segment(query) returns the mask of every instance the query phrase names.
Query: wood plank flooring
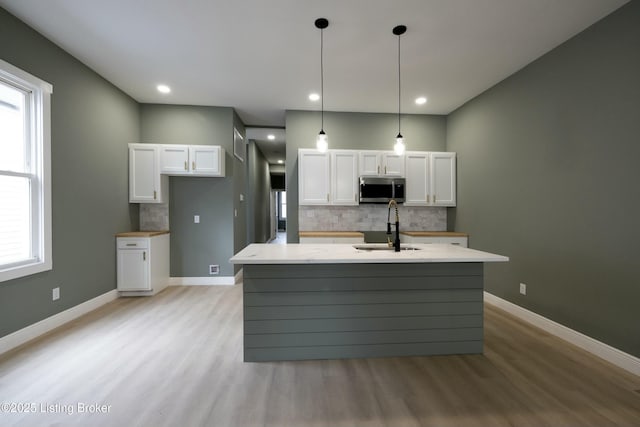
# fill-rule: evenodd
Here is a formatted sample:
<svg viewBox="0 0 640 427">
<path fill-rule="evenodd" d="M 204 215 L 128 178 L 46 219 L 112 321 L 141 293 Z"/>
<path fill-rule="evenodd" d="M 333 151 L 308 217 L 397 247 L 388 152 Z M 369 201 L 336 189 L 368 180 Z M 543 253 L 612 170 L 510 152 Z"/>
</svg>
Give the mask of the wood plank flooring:
<svg viewBox="0 0 640 427">
<path fill-rule="evenodd" d="M 242 290 L 240 285 L 229 287 L 173 287 L 152 298 L 121 298 L 35 341 L 0 357 L 0 403 L 27 405 L 33 413 L 10 413 L 5 406 L 0 411 L 0 426 L 265 426 L 294 427 L 349 426 L 640 426 L 640 379 L 519 320 L 491 306 L 485 306 L 485 346 L 483 355 L 447 356 L 261 363 L 242 363 Z M 108 405 L 107 413 L 90 413 L 79 405 Z"/>
</svg>

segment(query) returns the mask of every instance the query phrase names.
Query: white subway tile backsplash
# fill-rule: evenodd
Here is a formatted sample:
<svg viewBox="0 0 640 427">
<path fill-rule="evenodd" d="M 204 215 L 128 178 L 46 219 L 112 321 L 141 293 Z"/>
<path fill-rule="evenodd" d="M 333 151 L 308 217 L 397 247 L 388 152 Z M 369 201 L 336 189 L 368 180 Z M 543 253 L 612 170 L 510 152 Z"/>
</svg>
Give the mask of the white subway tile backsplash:
<svg viewBox="0 0 640 427">
<path fill-rule="evenodd" d="M 168 203 L 152 204 L 141 203 L 139 212 L 140 226 L 140 231 L 150 231 L 169 230 L 169 207 Z"/>
<path fill-rule="evenodd" d="M 304 231 L 364 231 L 385 230 L 387 221 L 387 205 L 381 204 L 364 204 L 357 206 L 299 206 L 299 230 Z M 399 205 L 400 228 L 404 231 L 447 231 L 447 207 L 408 207 Z M 394 222 L 395 212 L 391 212 L 391 221 Z"/>
</svg>

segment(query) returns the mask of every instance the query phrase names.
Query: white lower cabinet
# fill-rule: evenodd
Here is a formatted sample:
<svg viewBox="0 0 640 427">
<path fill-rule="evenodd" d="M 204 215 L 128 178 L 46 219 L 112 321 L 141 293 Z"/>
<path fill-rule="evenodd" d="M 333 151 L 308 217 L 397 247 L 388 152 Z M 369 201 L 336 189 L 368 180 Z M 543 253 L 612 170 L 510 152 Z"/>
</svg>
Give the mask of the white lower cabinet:
<svg viewBox="0 0 640 427">
<path fill-rule="evenodd" d="M 117 290 L 123 295 L 152 295 L 158 293 L 168 285 L 169 277 L 169 247 L 170 239 L 169 234 L 161 234 L 150 237 L 117 237 Z M 136 233 L 123 233 L 127 235 Z"/>
</svg>

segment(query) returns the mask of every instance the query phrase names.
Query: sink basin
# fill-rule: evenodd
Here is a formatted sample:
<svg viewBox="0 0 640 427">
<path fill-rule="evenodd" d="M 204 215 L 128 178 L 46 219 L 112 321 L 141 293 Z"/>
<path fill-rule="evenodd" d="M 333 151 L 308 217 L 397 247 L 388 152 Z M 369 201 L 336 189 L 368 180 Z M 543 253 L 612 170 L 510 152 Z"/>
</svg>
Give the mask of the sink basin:
<svg viewBox="0 0 640 427">
<path fill-rule="evenodd" d="M 381 244 L 357 244 L 352 246 L 357 250 L 366 251 L 394 251 L 394 247 L 390 247 L 385 243 Z M 415 251 L 422 249 L 416 247 L 404 245 L 401 244 L 400 251 Z"/>
</svg>

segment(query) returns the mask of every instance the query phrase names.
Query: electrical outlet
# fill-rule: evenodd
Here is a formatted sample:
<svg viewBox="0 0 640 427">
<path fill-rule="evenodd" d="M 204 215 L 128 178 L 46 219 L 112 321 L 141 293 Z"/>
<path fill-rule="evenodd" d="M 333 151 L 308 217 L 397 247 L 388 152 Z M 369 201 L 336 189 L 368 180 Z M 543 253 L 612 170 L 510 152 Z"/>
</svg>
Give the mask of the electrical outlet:
<svg viewBox="0 0 640 427">
<path fill-rule="evenodd" d="M 209 274 L 211 275 L 215 275 L 219 274 L 219 265 L 209 265 Z"/>
<path fill-rule="evenodd" d="M 194 215 L 194 223 L 198 224 L 199 222 L 200 224 L 200 216 L 198 215 Z"/>
<path fill-rule="evenodd" d="M 52 300 L 55 301 L 59 299 L 60 297 L 60 288 L 58 287 L 52 289 Z"/>
<path fill-rule="evenodd" d="M 526 295 L 527 289 L 526 291 L 526 286 L 528 286 L 524 283 L 520 283 L 520 294 L 525 295 Z"/>
</svg>

